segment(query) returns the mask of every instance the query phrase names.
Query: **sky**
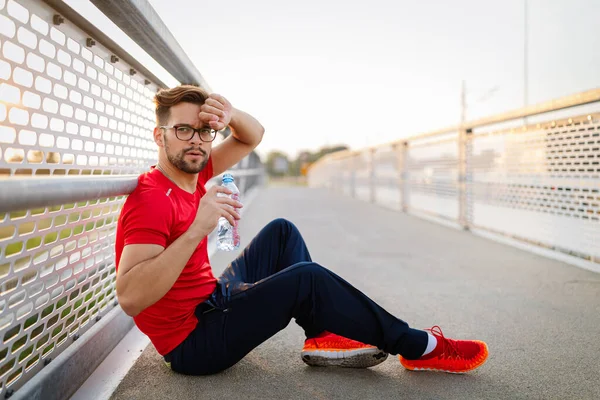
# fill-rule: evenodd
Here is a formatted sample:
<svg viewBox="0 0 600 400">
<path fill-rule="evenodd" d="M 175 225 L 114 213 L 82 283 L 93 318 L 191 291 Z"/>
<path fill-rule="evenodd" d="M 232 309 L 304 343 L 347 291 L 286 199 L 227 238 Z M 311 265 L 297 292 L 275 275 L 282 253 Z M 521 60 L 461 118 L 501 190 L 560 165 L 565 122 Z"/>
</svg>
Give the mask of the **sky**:
<svg viewBox="0 0 600 400">
<path fill-rule="evenodd" d="M 596 0 L 402 0 L 305 0 L 296 2 L 271 0 L 225 0 L 217 1 L 183 0 L 148 0 L 152 5 L 214 91 L 227 97 L 234 106 L 255 116 L 267 129 L 259 154 L 281 149 L 293 157 L 302 150 L 316 150 L 325 145 L 344 144 L 354 148 L 374 145 L 457 124 L 461 113 L 461 83 L 465 80 L 467 92 L 467 119 L 475 119 L 600 86 L 600 29 L 596 20 L 600 12 L 600 2 Z M 525 3 L 527 2 L 527 31 L 525 21 Z M 525 36 L 528 44 L 525 57 Z"/>
</svg>

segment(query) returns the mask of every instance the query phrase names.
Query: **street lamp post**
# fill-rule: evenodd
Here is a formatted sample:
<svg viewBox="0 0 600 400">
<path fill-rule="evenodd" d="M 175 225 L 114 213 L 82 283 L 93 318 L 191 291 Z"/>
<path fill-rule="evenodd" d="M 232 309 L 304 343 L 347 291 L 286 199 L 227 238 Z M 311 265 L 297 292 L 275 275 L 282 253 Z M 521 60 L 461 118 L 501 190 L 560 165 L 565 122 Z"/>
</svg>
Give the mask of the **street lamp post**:
<svg viewBox="0 0 600 400">
<path fill-rule="evenodd" d="M 523 95 L 524 107 L 528 106 L 528 0 L 524 0 L 524 65 L 524 91 Z"/>
<path fill-rule="evenodd" d="M 467 116 L 466 115 L 468 106 L 467 99 L 467 94 L 468 94 L 465 80 L 463 80 L 461 90 L 461 115 L 460 124 L 463 125 L 466 121 Z M 494 86 L 481 94 L 478 98 L 473 101 L 472 104 L 480 103 L 489 99 L 495 92 L 499 90 L 499 86 Z"/>
</svg>

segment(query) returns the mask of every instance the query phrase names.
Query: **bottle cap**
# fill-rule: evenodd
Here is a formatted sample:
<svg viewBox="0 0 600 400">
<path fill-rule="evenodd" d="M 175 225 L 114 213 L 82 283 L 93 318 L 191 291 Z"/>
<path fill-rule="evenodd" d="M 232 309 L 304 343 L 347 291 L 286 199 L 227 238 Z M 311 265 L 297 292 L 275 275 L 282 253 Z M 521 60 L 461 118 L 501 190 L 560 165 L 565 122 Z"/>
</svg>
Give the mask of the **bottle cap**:
<svg viewBox="0 0 600 400">
<path fill-rule="evenodd" d="M 229 183 L 234 181 L 234 179 L 232 175 L 228 173 L 227 173 L 223 175 L 222 180 L 223 183 Z"/>
</svg>

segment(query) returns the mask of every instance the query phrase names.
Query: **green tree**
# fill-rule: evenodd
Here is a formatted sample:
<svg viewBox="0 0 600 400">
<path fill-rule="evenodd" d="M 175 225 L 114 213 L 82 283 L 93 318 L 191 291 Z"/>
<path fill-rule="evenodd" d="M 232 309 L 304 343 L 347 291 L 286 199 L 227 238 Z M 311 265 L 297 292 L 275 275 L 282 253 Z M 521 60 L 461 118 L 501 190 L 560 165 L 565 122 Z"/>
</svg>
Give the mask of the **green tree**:
<svg viewBox="0 0 600 400">
<path fill-rule="evenodd" d="M 348 147 L 344 145 L 337 145 L 335 146 L 328 147 L 323 147 L 316 152 L 303 151 L 299 153 L 298 157 L 290 163 L 289 170 L 290 175 L 295 176 L 300 176 L 303 168 L 319 160 L 319 159 L 327 154 L 348 149 Z"/>
</svg>

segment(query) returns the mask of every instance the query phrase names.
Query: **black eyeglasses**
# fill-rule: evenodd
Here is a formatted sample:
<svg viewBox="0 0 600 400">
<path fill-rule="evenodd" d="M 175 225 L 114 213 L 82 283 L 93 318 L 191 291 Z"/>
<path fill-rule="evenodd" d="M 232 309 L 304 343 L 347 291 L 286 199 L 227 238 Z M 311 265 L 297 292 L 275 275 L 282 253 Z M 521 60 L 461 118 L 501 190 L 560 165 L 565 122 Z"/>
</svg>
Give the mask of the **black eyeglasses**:
<svg viewBox="0 0 600 400">
<path fill-rule="evenodd" d="M 215 130 L 208 128 L 204 128 L 196 129 L 190 126 L 186 125 L 175 125 L 173 126 L 160 126 L 159 129 L 174 129 L 177 139 L 184 141 L 188 141 L 192 139 L 196 132 L 198 132 L 200 140 L 204 142 L 210 142 L 214 141 L 217 132 Z"/>
</svg>

